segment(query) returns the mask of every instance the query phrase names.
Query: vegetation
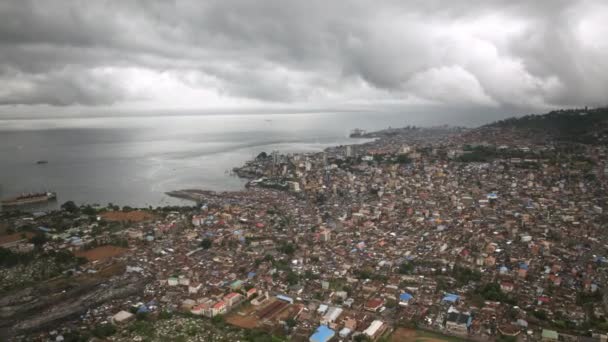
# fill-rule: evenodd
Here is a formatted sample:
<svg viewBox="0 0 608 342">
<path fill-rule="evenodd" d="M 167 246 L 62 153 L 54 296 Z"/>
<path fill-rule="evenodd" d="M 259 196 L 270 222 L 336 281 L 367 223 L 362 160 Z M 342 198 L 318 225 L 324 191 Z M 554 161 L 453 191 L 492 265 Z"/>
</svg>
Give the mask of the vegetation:
<svg viewBox="0 0 608 342">
<path fill-rule="evenodd" d="M 83 263 L 82 259 L 77 257 L 72 253 L 66 250 L 58 251 L 53 251 L 37 254 L 33 252 L 21 253 L 11 251 L 11 250 L 0 247 L 0 266 L 5 267 L 13 267 L 19 265 L 26 265 L 37 259 L 47 259 L 52 260 L 56 263 L 61 264 L 66 264 L 70 263 L 79 264 Z"/>
<path fill-rule="evenodd" d="M 514 299 L 503 292 L 502 291 L 498 283 L 489 283 L 477 288 L 476 293 L 482 296 L 486 300 L 492 301 L 496 301 L 510 304 L 515 305 L 516 303 L 515 299 Z"/>
<path fill-rule="evenodd" d="M 98 338 L 103 339 L 112 335 L 116 333 L 116 329 L 113 324 L 109 324 L 105 323 L 107 324 L 100 324 L 98 325 L 91 331 L 92 335 Z"/>
<path fill-rule="evenodd" d="M 77 213 L 79 209 L 77 205 L 72 201 L 67 201 L 61 205 L 61 209 L 70 213 Z"/>
<path fill-rule="evenodd" d="M 473 281 L 479 281 L 481 278 L 481 273 L 477 270 L 471 269 L 466 267 L 458 266 L 460 265 L 455 265 L 452 270 L 452 276 L 457 280 L 458 286 L 462 286 L 468 284 Z"/>
<path fill-rule="evenodd" d="M 212 244 L 212 240 L 208 238 L 206 238 L 202 240 L 200 245 L 203 249 L 207 249 L 211 248 Z"/>
<path fill-rule="evenodd" d="M 296 248 L 293 244 L 289 243 L 287 243 L 282 245 L 277 249 L 281 252 L 285 254 L 290 256 L 294 254 L 296 249 Z"/>
<path fill-rule="evenodd" d="M 598 130 L 605 129 L 608 121 L 608 107 L 603 108 L 591 109 L 575 109 L 554 111 L 543 115 L 529 115 L 522 117 L 503 120 L 487 125 L 490 127 L 515 128 L 528 130 L 534 132 L 548 134 L 557 140 L 567 142 L 573 142 L 585 144 L 591 144 L 606 143 L 599 140 L 601 135 L 597 134 Z"/>
<path fill-rule="evenodd" d="M 401 274 L 412 274 L 415 268 L 414 264 L 409 262 L 405 262 L 399 265 L 399 267 L 398 272 Z"/>
</svg>

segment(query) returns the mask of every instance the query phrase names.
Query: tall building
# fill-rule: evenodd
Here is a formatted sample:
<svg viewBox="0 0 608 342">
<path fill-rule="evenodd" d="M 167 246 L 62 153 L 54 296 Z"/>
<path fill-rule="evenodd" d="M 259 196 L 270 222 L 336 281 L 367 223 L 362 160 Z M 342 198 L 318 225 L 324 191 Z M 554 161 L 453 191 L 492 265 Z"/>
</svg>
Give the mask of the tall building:
<svg viewBox="0 0 608 342">
<path fill-rule="evenodd" d="M 353 153 L 352 152 L 352 147 L 353 146 L 349 145 L 347 146 L 346 147 L 346 156 L 347 158 L 351 158 Z"/>
</svg>

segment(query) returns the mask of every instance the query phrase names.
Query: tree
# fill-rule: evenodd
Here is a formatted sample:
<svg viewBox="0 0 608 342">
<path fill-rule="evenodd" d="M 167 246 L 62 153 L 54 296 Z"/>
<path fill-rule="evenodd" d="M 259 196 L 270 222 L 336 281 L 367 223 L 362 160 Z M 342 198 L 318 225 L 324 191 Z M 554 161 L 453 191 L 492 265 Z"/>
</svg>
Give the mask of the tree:
<svg viewBox="0 0 608 342">
<path fill-rule="evenodd" d="M 92 331 L 93 336 L 97 337 L 98 338 L 103 339 L 114 334 L 117 331 L 115 327 L 111 324 L 98 324 Z"/>
<path fill-rule="evenodd" d="M 211 248 L 212 244 L 212 240 L 208 238 L 204 238 L 206 239 L 203 239 L 200 245 L 202 248 L 207 249 Z"/>
<path fill-rule="evenodd" d="M 359 335 L 354 336 L 353 340 L 356 342 L 364 342 L 371 341 L 371 340 L 367 335 L 363 334 L 359 334 Z"/>
<path fill-rule="evenodd" d="M 405 263 L 400 264 L 399 269 L 399 273 L 402 274 L 410 274 L 412 273 L 414 269 L 414 265 L 412 263 L 408 262 L 403 262 Z"/>
<path fill-rule="evenodd" d="M 289 243 L 280 247 L 279 250 L 284 253 L 288 255 L 292 255 L 295 253 L 295 249 L 296 249 L 294 245 L 290 243 Z"/>
<path fill-rule="evenodd" d="M 97 213 L 96 209 L 92 207 L 89 204 L 82 209 L 82 213 L 89 216 L 93 216 L 97 214 Z"/>
<path fill-rule="evenodd" d="M 285 323 L 286 323 L 286 325 L 290 328 L 292 328 L 296 326 L 297 325 L 297 321 L 293 318 L 288 318 Z"/>
<path fill-rule="evenodd" d="M 61 209 L 70 213 L 76 213 L 79 209 L 77 205 L 72 201 L 68 201 L 61 205 Z"/>
<path fill-rule="evenodd" d="M 40 248 L 48 241 L 47 237 L 43 234 L 36 234 L 35 236 L 30 239 L 30 241 L 36 248 Z"/>
<path fill-rule="evenodd" d="M 225 320 L 223 316 L 221 315 L 217 315 L 212 318 L 212 322 L 214 325 L 223 326 L 225 322 Z"/>
<path fill-rule="evenodd" d="M 288 284 L 290 285 L 294 285 L 298 283 L 299 281 L 299 277 L 295 272 L 291 271 L 288 271 L 286 279 Z"/>
<path fill-rule="evenodd" d="M 262 151 L 261 154 L 260 152 L 256 158 L 257 160 L 264 159 L 268 158 L 268 154 L 266 152 Z"/>
</svg>

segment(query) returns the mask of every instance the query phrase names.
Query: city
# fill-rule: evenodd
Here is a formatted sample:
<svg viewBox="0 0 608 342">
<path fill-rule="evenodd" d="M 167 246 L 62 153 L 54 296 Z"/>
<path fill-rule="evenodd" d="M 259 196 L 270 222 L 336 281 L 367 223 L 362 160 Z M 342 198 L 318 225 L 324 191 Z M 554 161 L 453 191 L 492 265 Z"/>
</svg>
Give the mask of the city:
<svg viewBox="0 0 608 342">
<path fill-rule="evenodd" d="M 192 205 L 141 208 L 80 205 L 67 200 L 58 211 L 27 212 L 3 211 L 0 217 L 0 277 L 2 334 L 18 341 L 78 341 L 93 338 L 112 341 L 419 341 L 605 341 L 608 337 L 608 266 L 607 215 L 608 141 L 607 110 L 583 108 L 500 121 L 476 128 L 410 126 L 373 132 L 353 131 L 352 145 L 333 146 L 321 152 L 283 154 L 278 151 L 266 151 L 232 171 L 248 180 L 246 190 L 219 193 L 202 189 L 176 189 L 168 195 L 189 200 Z"/>
</svg>

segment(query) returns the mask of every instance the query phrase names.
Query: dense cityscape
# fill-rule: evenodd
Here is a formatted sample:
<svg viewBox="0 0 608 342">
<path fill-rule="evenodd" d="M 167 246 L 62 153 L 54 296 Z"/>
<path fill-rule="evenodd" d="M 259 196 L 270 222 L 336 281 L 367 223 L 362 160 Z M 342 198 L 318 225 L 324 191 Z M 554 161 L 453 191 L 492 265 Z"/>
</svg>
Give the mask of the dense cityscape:
<svg viewBox="0 0 608 342">
<path fill-rule="evenodd" d="M 0 218 L 0 318 L 1 337 L 17 341 L 196 341 L 495 341 L 605 341 L 608 337 L 608 243 L 607 238 L 608 110 L 583 108 L 506 120 L 473 129 L 447 126 L 390 128 L 377 132 L 352 131 L 353 145 L 337 146 L 315 153 L 282 154 L 278 151 L 265 151 L 232 172 L 249 180 L 244 191 L 215 193 L 204 189 L 177 189 L 168 195 L 191 201 L 191 206 L 132 208 L 113 205 L 91 206 L 66 201 L 58 211 L 2 211 Z"/>
</svg>

